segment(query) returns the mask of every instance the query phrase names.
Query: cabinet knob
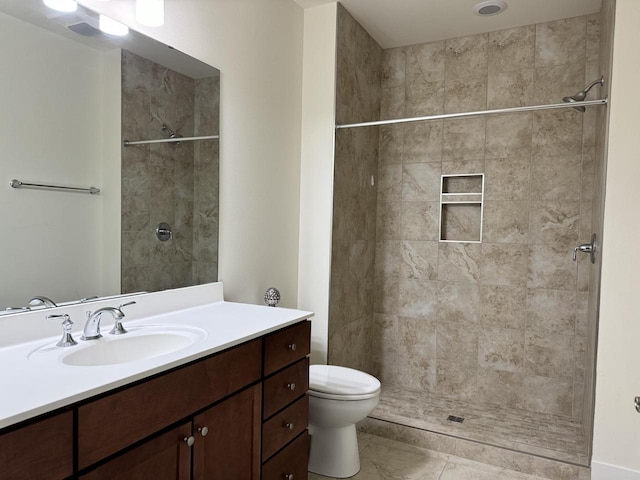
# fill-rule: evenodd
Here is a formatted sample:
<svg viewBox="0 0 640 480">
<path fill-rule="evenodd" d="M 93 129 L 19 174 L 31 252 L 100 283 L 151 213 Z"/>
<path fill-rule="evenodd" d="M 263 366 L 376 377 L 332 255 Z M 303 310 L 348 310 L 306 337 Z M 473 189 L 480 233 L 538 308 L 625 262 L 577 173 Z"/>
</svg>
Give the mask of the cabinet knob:
<svg viewBox="0 0 640 480">
<path fill-rule="evenodd" d="M 208 433 L 208 427 L 204 426 L 206 427 L 200 427 L 196 430 L 201 434 L 202 437 L 206 437 Z"/>
<path fill-rule="evenodd" d="M 294 475 L 290 473 L 291 474 L 284 474 L 283 477 L 284 480 L 292 480 L 294 479 Z"/>
<path fill-rule="evenodd" d="M 292 421 L 291 423 L 285 423 L 284 426 L 287 429 L 292 431 L 294 429 L 295 425 Z"/>
<path fill-rule="evenodd" d="M 195 441 L 195 440 L 194 436 L 187 436 L 189 437 L 184 437 L 183 441 L 187 444 L 188 447 L 192 447 L 194 445 Z"/>
<path fill-rule="evenodd" d="M 288 383 L 286 386 L 286 388 L 292 391 L 294 391 L 296 387 L 296 384 L 294 383 Z"/>
<path fill-rule="evenodd" d="M 292 351 L 296 351 L 297 347 L 296 343 L 293 343 L 288 345 L 288 349 Z"/>
</svg>

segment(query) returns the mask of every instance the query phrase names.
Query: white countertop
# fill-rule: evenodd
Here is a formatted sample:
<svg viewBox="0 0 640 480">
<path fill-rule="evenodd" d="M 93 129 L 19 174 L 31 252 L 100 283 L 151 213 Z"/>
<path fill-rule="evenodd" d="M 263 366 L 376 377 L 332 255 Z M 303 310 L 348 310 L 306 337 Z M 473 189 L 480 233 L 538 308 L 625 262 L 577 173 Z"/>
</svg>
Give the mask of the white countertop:
<svg viewBox="0 0 640 480">
<path fill-rule="evenodd" d="M 146 316 L 142 318 L 129 317 L 128 310 L 122 324 L 134 335 L 146 328 L 170 331 L 184 325 L 190 330 L 199 332 L 194 343 L 171 353 L 127 363 L 99 366 L 77 366 L 64 364 L 60 359 L 76 349 L 86 348 L 90 343 L 79 340 L 84 322 L 77 319 L 73 334 L 79 345 L 63 348 L 54 346 L 62 334 L 4 346 L 0 351 L 0 429 L 42 414 L 77 402 L 234 346 L 311 317 L 313 313 L 305 311 L 219 301 Z M 101 329 L 105 338 L 90 342 L 113 341 L 113 337 L 107 333 L 111 328 L 113 321 L 110 315 L 104 315 Z M 159 294 L 144 294 L 136 299 L 141 305 L 150 298 L 157 299 Z M 13 321 L 18 323 L 22 320 L 18 315 Z M 62 313 L 59 308 L 48 313 Z"/>
</svg>

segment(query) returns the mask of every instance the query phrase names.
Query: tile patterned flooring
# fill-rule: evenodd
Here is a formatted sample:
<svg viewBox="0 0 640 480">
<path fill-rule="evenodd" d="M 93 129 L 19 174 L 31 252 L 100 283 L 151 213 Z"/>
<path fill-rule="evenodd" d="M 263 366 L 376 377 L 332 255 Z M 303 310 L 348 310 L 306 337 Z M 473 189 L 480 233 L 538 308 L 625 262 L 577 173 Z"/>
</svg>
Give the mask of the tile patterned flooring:
<svg viewBox="0 0 640 480">
<path fill-rule="evenodd" d="M 543 480 L 543 478 L 485 464 L 443 453 L 434 451 L 359 432 L 359 439 L 361 467 L 360 472 L 351 478 L 355 480 Z M 309 473 L 309 480 L 334 480 L 329 477 Z"/>
<path fill-rule="evenodd" d="M 581 423 L 569 418 L 546 414 L 533 413 L 520 410 L 488 406 L 459 401 L 421 393 L 414 393 L 388 386 L 384 386 L 381 394 L 379 406 L 368 416 L 375 419 L 474 441 L 579 465 L 588 465 L 587 449 Z M 466 418 L 463 423 L 455 423 L 447 420 L 448 414 Z"/>
</svg>

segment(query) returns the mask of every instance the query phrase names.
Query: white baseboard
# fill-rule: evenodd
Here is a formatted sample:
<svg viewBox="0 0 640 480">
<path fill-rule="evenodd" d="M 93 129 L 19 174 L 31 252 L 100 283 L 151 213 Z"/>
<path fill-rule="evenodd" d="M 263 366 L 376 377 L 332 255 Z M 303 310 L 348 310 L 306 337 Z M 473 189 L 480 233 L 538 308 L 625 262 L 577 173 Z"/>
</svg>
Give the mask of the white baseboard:
<svg viewBox="0 0 640 480">
<path fill-rule="evenodd" d="M 597 461 L 592 461 L 591 470 L 591 480 L 640 480 L 640 471 L 627 469 L 619 466 L 596 462 Z"/>
</svg>

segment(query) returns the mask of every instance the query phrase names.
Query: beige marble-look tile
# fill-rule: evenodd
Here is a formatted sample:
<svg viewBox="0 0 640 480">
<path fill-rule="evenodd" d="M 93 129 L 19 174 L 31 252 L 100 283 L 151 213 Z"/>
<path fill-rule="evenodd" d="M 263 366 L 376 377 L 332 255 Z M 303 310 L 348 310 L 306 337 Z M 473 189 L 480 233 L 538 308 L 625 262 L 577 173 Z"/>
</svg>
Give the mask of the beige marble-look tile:
<svg viewBox="0 0 640 480">
<path fill-rule="evenodd" d="M 461 161 L 450 161 L 442 162 L 442 175 L 465 174 L 475 174 L 484 172 L 485 168 L 485 160 L 463 160 Z"/>
<path fill-rule="evenodd" d="M 381 165 L 378 169 L 377 190 L 378 202 L 398 202 L 402 200 L 402 165 L 398 164 L 394 165 Z"/>
<path fill-rule="evenodd" d="M 479 332 L 478 343 L 478 362 L 480 367 L 509 372 L 522 372 L 524 361 L 524 331 L 518 330 L 499 328 L 484 328 Z"/>
<path fill-rule="evenodd" d="M 534 154 L 547 156 L 554 155 L 574 155 L 582 153 L 582 122 L 581 113 L 571 109 L 536 111 L 533 115 L 533 138 L 532 138 Z"/>
<path fill-rule="evenodd" d="M 444 113 L 450 113 L 474 111 L 485 110 L 487 107 L 487 78 L 463 78 L 455 80 L 450 80 L 445 83 L 445 92 Z"/>
<path fill-rule="evenodd" d="M 525 283 L 527 268 L 527 253 L 526 246 L 514 244 L 492 244 L 484 243 L 482 246 L 482 263 L 480 271 L 480 277 L 483 285 L 498 285 L 523 286 Z"/>
<path fill-rule="evenodd" d="M 445 62 L 445 73 L 447 81 L 467 77 L 479 77 L 486 76 L 488 63 L 488 34 L 479 34 L 447 40 L 445 47 L 446 51 Z"/>
<path fill-rule="evenodd" d="M 488 117 L 486 123 L 486 158 L 524 157 L 531 153 L 532 143 L 532 115 L 529 113 L 516 113 L 518 114 L 498 115 Z"/>
<path fill-rule="evenodd" d="M 487 82 L 487 105 L 489 109 L 493 109 L 514 107 L 531 105 L 533 102 L 533 93 L 534 69 L 529 69 L 507 72 L 493 72 L 489 74 Z"/>
<path fill-rule="evenodd" d="M 440 395 L 451 396 L 463 400 L 472 401 L 477 395 L 477 364 L 466 363 L 458 357 L 456 361 L 442 361 L 438 360 L 436 368 L 436 383 L 437 381 L 436 392 Z"/>
<path fill-rule="evenodd" d="M 375 280 L 375 284 L 374 297 L 375 301 L 374 310 L 377 313 L 397 314 L 399 306 L 399 279 L 394 277 L 382 277 L 378 276 Z"/>
<path fill-rule="evenodd" d="M 393 48 L 389 49 L 383 50 L 382 55 L 382 73 L 381 80 L 383 88 L 403 86 L 405 82 L 405 76 L 406 56 L 404 48 Z"/>
<path fill-rule="evenodd" d="M 439 480 L 544 480 L 540 477 L 521 473 L 469 460 L 453 457 L 447 464 Z"/>
<path fill-rule="evenodd" d="M 407 117 L 434 115 L 444 113 L 444 101 L 445 95 L 444 82 L 439 82 L 417 83 L 411 84 L 406 86 L 405 112 Z"/>
<path fill-rule="evenodd" d="M 497 405 L 501 407 L 523 409 L 524 384 L 524 375 L 520 372 L 513 372 L 484 367 L 480 366 L 478 372 L 478 401 L 484 404 Z"/>
<path fill-rule="evenodd" d="M 402 217 L 402 205 L 400 202 L 388 203 L 385 202 L 378 205 L 377 211 L 376 232 L 376 238 L 380 240 L 389 240 L 400 239 L 400 233 Z"/>
<path fill-rule="evenodd" d="M 576 383 L 584 384 L 585 382 L 586 354 L 587 345 L 588 341 L 586 337 L 575 336 L 575 358 L 574 381 Z"/>
<path fill-rule="evenodd" d="M 404 240 L 399 246 L 400 257 L 398 274 L 402 277 L 407 278 L 437 280 L 438 247 L 438 242 L 432 241 L 412 241 Z"/>
<path fill-rule="evenodd" d="M 401 125 L 389 125 L 380 127 L 379 140 L 379 165 L 396 164 L 402 163 L 402 156 L 404 145 L 404 127 Z M 349 129 L 337 130 L 336 147 L 348 142 L 342 140 L 343 132 L 349 132 Z M 336 154 L 336 158 L 342 158 L 342 155 Z"/>
<path fill-rule="evenodd" d="M 375 262 L 375 269 L 376 275 L 383 276 L 396 277 L 400 276 L 402 242 L 399 240 L 388 240 L 386 241 L 380 241 L 376 242 Z"/>
<path fill-rule="evenodd" d="M 529 248 L 528 271 L 527 287 L 532 288 L 555 289 L 561 289 L 570 290 L 576 287 L 577 270 L 575 264 L 572 260 L 572 250 L 564 245 L 531 245 Z"/>
<path fill-rule="evenodd" d="M 474 119 L 452 120 L 444 121 L 443 142 L 443 150 L 442 157 L 443 161 L 454 161 L 483 159 L 485 150 L 485 118 L 472 118 Z"/>
<path fill-rule="evenodd" d="M 600 12 L 595 14 L 589 15 L 586 18 L 587 23 L 586 28 L 586 62 L 599 60 L 600 50 Z"/>
<path fill-rule="evenodd" d="M 402 163 L 408 163 L 441 162 L 443 125 L 442 122 L 433 122 L 417 122 L 404 125 L 404 144 L 402 152 Z"/>
<path fill-rule="evenodd" d="M 445 41 L 438 41 L 406 47 L 406 84 L 425 83 L 445 80 Z"/>
<path fill-rule="evenodd" d="M 539 24 L 536 25 L 536 44 L 535 59 L 536 67 L 559 65 L 570 63 L 579 63 L 584 62 L 585 57 L 586 35 L 586 16 L 581 16 Z"/>
<path fill-rule="evenodd" d="M 570 416 L 572 412 L 573 396 L 573 382 L 564 380 L 537 376 L 529 376 L 524 379 L 525 395 L 525 408 L 531 411 L 548 413 L 558 415 Z"/>
<path fill-rule="evenodd" d="M 484 205 L 483 228 L 483 241 L 487 243 L 513 243 L 524 244 L 528 242 L 529 236 L 529 221 L 528 202 L 514 201 L 501 201 L 487 200 Z"/>
<path fill-rule="evenodd" d="M 576 297 L 576 335 L 583 336 L 587 336 L 589 331 L 588 326 L 588 314 L 589 292 L 577 292 Z"/>
<path fill-rule="evenodd" d="M 446 464 L 448 457 L 444 454 L 427 450 L 391 440 L 374 437 L 369 444 L 361 453 L 361 470 L 352 480 L 438 480 Z"/>
<path fill-rule="evenodd" d="M 516 287 L 495 285 L 482 285 L 480 292 L 481 298 L 481 308 L 480 323 L 484 325 L 515 329 L 524 329 L 525 325 L 526 289 L 523 287 Z"/>
<path fill-rule="evenodd" d="M 434 281 L 424 279 L 408 278 L 401 278 L 399 285 L 399 297 L 398 314 L 410 317 L 418 317 L 430 319 L 435 319 L 437 315 L 437 299 L 438 283 Z"/>
<path fill-rule="evenodd" d="M 567 380 L 573 381 L 574 369 L 574 335 L 568 335 L 537 333 L 527 331 L 525 337 L 525 371 L 528 376 L 536 375 L 542 377 Z"/>
<path fill-rule="evenodd" d="M 449 243 L 441 243 L 439 249 L 438 276 L 439 281 L 444 281 L 468 283 L 477 283 L 480 277 L 480 268 L 482 249 L 481 244 Z"/>
<path fill-rule="evenodd" d="M 438 201 L 440 194 L 441 168 L 439 164 L 431 163 L 416 163 L 414 164 L 404 164 L 402 167 L 402 200 L 406 202 L 433 201 Z"/>
<path fill-rule="evenodd" d="M 413 427 L 385 421 L 374 418 L 368 417 L 358 424 L 359 431 L 398 441 L 407 444 L 435 451 L 449 454 L 453 454 L 455 450 L 455 439 L 446 435 L 439 434 Z"/>
<path fill-rule="evenodd" d="M 530 156 L 517 157 L 500 159 L 487 159 L 485 162 L 485 198 L 488 200 L 519 200 L 524 201 L 529 199 L 530 189 L 531 165 L 531 160 Z"/>
<path fill-rule="evenodd" d="M 578 237 L 578 229 L 580 214 L 580 203 L 576 201 L 555 201 L 531 202 L 530 207 L 530 229 L 529 244 L 562 244 L 571 246 L 577 243 Z"/>
<path fill-rule="evenodd" d="M 531 198 L 534 200 L 580 200 L 581 188 L 579 177 L 582 159 L 580 155 L 561 155 L 559 156 L 535 156 L 532 162 L 531 169 L 532 184 L 531 185 Z"/>
<path fill-rule="evenodd" d="M 466 458 L 524 473 L 542 475 L 547 478 L 562 480 L 577 480 L 578 468 L 577 466 L 516 452 L 464 440 L 457 440 L 456 449 L 456 455 Z"/>
<path fill-rule="evenodd" d="M 576 292 L 567 290 L 529 290 L 527 296 L 527 331 L 553 334 L 554 333 L 565 335 L 573 335 L 576 328 Z"/>
<path fill-rule="evenodd" d="M 480 304 L 480 294 L 478 284 L 473 284 L 441 282 L 437 293 L 438 305 L 438 320 L 450 322 L 463 323 L 477 323 L 479 314 Z"/>
<path fill-rule="evenodd" d="M 526 26 L 493 32 L 489 32 L 488 45 L 488 67 L 489 73 L 496 72 L 510 72 L 534 68 L 535 42 L 535 25 Z"/>
<path fill-rule="evenodd" d="M 401 229 L 401 238 L 408 240 L 438 240 L 439 234 L 438 230 L 440 206 L 439 202 L 403 202 L 401 209 L 402 222 Z"/>
<path fill-rule="evenodd" d="M 394 119 L 406 117 L 405 110 L 405 104 L 406 92 L 405 87 L 403 84 L 402 86 L 383 88 L 381 90 L 380 115 L 381 119 Z M 364 121 L 362 118 L 358 118 L 352 121 Z M 347 123 L 345 120 L 340 123 Z"/>
<path fill-rule="evenodd" d="M 584 87 L 585 69 L 584 64 L 573 64 L 535 68 L 533 102 L 536 104 L 543 104 L 560 103 L 564 97 L 573 95 Z"/>
<path fill-rule="evenodd" d="M 592 152 L 582 155 L 582 192 L 581 197 L 583 201 L 591 203 L 594 196 L 595 188 L 595 153 Z"/>
<path fill-rule="evenodd" d="M 479 205 L 451 204 L 442 206 L 441 227 L 441 239 L 444 240 L 465 242 L 466 241 L 481 241 L 481 210 Z"/>
</svg>

